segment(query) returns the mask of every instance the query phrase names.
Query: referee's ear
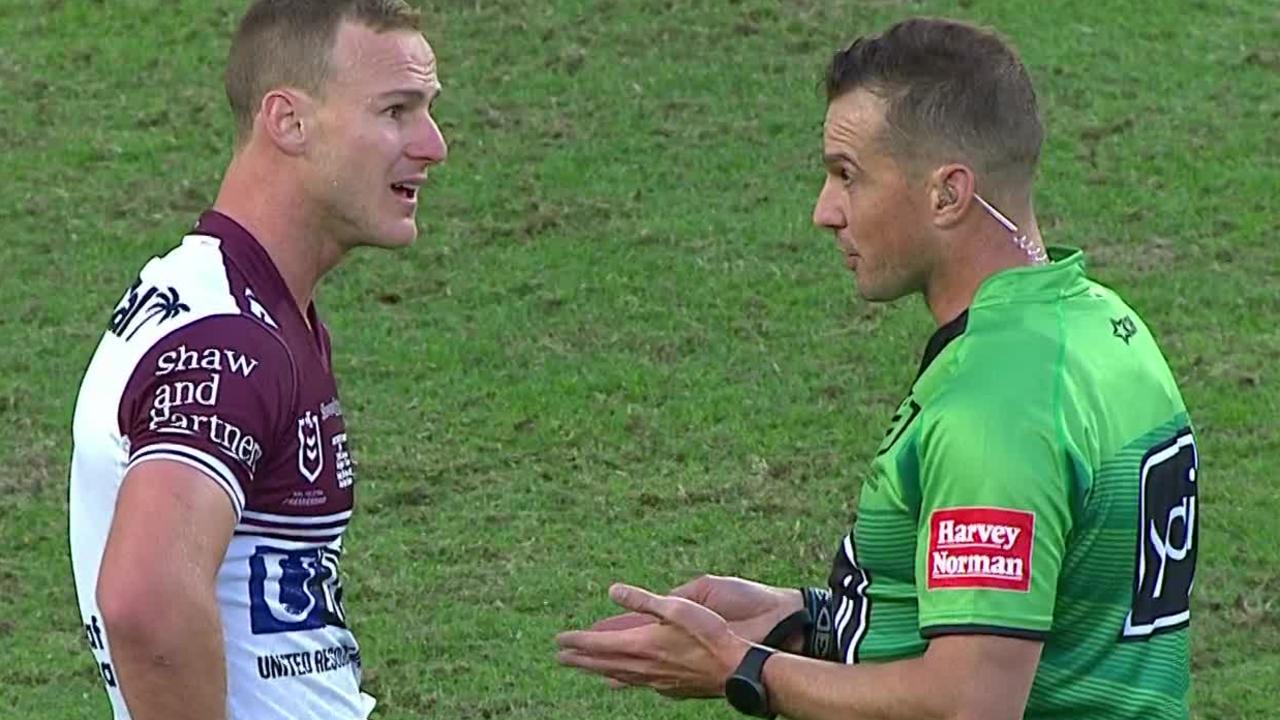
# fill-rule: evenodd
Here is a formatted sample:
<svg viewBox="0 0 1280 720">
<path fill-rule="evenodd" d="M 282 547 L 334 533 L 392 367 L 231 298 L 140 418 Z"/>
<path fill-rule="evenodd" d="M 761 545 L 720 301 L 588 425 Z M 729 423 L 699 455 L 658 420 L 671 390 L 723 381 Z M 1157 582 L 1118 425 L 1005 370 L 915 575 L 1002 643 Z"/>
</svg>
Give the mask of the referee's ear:
<svg viewBox="0 0 1280 720">
<path fill-rule="evenodd" d="M 263 97 L 258 114 L 255 118 L 255 129 L 269 139 L 274 146 L 287 155 L 296 156 L 304 153 L 310 122 L 308 112 L 309 98 L 296 90 L 285 88 L 269 90 Z"/>
<path fill-rule="evenodd" d="M 975 190 L 974 174 L 971 168 L 962 164 L 953 163 L 939 167 L 929 177 L 929 206 L 932 224 L 939 229 L 952 229 L 960 223 L 968 212 Z"/>
</svg>

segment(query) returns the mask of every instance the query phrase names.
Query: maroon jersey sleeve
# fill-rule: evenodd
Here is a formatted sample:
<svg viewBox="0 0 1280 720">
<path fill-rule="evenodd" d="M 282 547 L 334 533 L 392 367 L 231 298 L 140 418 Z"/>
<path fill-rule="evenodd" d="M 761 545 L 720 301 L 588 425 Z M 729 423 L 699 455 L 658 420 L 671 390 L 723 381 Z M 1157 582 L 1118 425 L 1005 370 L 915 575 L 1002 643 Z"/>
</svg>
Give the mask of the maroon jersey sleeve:
<svg viewBox="0 0 1280 720">
<path fill-rule="evenodd" d="M 228 493 L 238 521 L 258 471 L 285 442 L 288 423 L 292 422 L 296 383 L 294 364 L 282 340 L 248 316 L 220 315 L 200 319 L 166 336 L 150 348 L 133 371 L 120 401 L 118 423 L 128 443 L 128 467 L 156 458 L 180 462 L 202 471 Z"/>
</svg>

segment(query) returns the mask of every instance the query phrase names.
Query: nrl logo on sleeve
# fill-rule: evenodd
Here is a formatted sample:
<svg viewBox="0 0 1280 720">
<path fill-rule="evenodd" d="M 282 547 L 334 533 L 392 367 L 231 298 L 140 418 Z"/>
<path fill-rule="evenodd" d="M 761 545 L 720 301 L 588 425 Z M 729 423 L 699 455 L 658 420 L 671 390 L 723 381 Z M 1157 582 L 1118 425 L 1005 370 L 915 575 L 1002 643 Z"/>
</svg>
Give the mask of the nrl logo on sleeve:
<svg viewBox="0 0 1280 720">
<path fill-rule="evenodd" d="M 321 426 L 319 416 L 308 410 L 304 415 L 297 420 L 298 456 L 298 464 L 299 472 L 305 477 L 308 482 L 315 482 L 323 468 L 324 461 L 321 443 Z"/>
<path fill-rule="evenodd" d="M 935 510 L 930 519 L 927 589 L 990 589 L 1026 592 L 1030 589 L 1032 551 L 1034 544 L 1035 513 L 994 507 L 958 507 Z"/>
</svg>

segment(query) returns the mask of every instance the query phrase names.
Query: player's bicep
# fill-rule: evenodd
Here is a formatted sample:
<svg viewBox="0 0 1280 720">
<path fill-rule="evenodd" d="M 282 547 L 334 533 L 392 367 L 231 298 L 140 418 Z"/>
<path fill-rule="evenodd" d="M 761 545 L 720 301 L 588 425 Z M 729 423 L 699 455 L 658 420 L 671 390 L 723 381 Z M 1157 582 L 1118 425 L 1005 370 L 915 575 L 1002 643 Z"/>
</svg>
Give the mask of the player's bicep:
<svg viewBox="0 0 1280 720">
<path fill-rule="evenodd" d="M 194 594 L 213 593 L 218 573 L 236 524 L 235 508 L 225 492 L 204 472 L 180 462 L 159 459 L 137 464 L 127 472 L 119 492 L 99 576 L 97 595 L 104 614 L 110 618 L 143 620 Z"/>
</svg>

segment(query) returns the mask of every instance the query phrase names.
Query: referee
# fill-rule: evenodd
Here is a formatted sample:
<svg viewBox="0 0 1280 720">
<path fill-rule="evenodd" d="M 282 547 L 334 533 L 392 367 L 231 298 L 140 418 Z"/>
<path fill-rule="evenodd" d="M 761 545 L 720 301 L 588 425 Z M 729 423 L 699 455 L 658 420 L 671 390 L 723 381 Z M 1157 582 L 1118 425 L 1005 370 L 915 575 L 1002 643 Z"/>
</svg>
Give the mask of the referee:
<svg viewBox="0 0 1280 720">
<path fill-rule="evenodd" d="M 863 299 L 885 302 L 920 292 L 939 327 L 926 344 L 917 376 L 887 428 L 861 492 L 856 523 L 838 546 L 827 585 L 799 590 L 772 587 L 736 578 L 703 576 L 663 596 L 620 583 L 610 596 L 630 612 L 558 637 L 561 663 L 604 675 L 615 685 L 643 685 L 675 697 L 724 697 L 745 715 L 810 719 L 897 718 L 1188 718 L 1190 603 L 1198 539 L 1197 452 L 1189 418 L 1171 372 L 1144 322 L 1114 292 L 1087 279 L 1081 251 L 1045 246 L 1032 209 L 1032 184 L 1043 136 L 1034 89 L 1015 51 L 993 32 L 959 22 L 912 18 L 836 53 L 828 69 L 823 161 L 828 172 L 814 211 L 814 222 L 831 231 Z"/>
</svg>

